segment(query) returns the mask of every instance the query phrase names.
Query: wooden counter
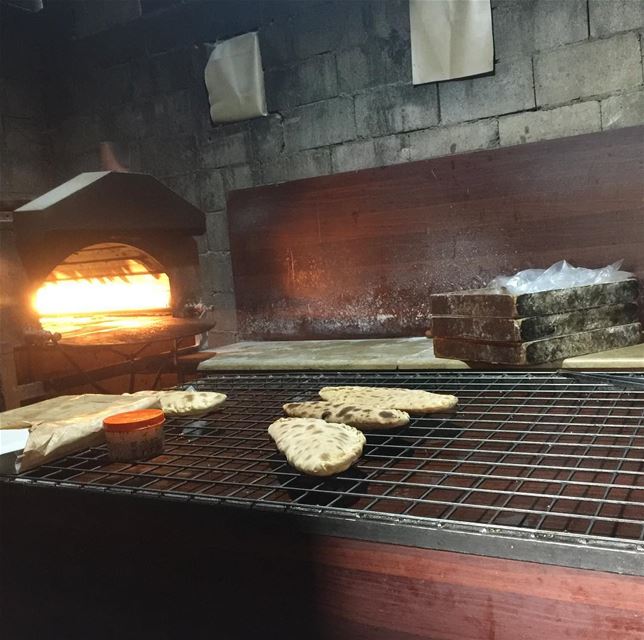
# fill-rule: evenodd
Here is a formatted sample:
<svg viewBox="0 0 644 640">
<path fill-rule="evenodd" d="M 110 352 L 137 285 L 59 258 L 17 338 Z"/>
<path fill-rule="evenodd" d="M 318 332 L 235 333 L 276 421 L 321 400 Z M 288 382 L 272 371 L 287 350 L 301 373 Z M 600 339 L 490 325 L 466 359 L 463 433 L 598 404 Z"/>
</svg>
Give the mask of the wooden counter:
<svg viewBox="0 0 644 640">
<path fill-rule="evenodd" d="M 26 487 L 0 482 L 0 507 L 7 516 L 0 520 L 0 571 L 3 586 L 0 610 L 4 635 L 11 639 L 63 638 L 67 640 L 213 638 L 229 640 L 305 638 L 309 640 L 551 640 L 588 640 L 592 638 L 639 640 L 644 636 L 644 578 L 608 573 L 311 534 L 286 514 L 272 515 L 212 505 L 60 489 Z"/>
</svg>

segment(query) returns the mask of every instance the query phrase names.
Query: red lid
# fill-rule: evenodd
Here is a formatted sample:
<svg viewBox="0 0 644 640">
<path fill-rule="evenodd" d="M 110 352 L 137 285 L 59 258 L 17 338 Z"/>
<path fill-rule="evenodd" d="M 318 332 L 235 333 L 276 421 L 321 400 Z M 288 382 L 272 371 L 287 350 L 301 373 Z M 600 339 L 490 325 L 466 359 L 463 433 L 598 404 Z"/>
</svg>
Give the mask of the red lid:
<svg viewBox="0 0 644 640">
<path fill-rule="evenodd" d="M 103 422 L 104 430 L 112 432 L 120 432 L 129 431 L 152 426 L 158 426 L 164 423 L 165 419 L 163 411 L 159 409 L 144 409 L 116 414 L 105 418 Z"/>
</svg>

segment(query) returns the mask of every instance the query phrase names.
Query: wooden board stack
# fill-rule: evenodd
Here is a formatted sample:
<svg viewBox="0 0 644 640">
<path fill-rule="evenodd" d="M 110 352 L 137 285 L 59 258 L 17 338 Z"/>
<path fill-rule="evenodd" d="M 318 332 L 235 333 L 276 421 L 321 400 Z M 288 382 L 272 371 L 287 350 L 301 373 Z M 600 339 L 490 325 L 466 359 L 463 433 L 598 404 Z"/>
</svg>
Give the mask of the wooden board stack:
<svg viewBox="0 0 644 640">
<path fill-rule="evenodd" d="M 432 295 L 432 334 L 436 356 L 475 362 L 515 365 L 529 365 L 561 360 L 568 357 L 637 344 L 640 340 L 641 326 L 638 320 L 638 280 L 630 279 L 619 282 L 515 295 L 507 293 L 493 293 L 484 289 L 470 290 Z"/>
</svg>

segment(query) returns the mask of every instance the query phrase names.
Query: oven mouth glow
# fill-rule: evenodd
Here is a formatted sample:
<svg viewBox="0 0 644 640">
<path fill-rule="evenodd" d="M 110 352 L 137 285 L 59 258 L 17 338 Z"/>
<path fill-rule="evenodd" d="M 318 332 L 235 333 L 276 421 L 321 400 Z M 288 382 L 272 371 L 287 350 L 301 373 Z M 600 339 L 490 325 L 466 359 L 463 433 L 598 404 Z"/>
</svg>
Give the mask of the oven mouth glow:
<svg viewBox="0 0 644 640">
<path fill-rule="evenodd" d="M 45 316 L 40 319 L 42 328 L 52 333 L 64 334 L 68 336 L 78 337 L 90 335 L 94 336 L 119 330 L 133 330 L 149 328 L 162 325 L 165 317 L 169 314 L 169 310 L 157 310 L 153 312 L 139 312 L 135 315 L 119 313 L 109 314 L 80 315 L 66 316 Z"/>
<path fill-rule="evenodd" d="M 131 329 L 148 326 L 157 319 L 171 314 L 170 278 L 149 256 L 145 260 L 131 255 L 138 250 L 127 246 L 94 245 L 72 255 L 51 272 L 32 296 L 31 305 L 39 317 L 42 328 L 53 333 L 69 334 L 92 332 L 99 333 L 116 329 Z"/>
<path fill-rule="evenodd" d="M 86 279 L 46 281 L 34 295 L 33 304 L 35 310 L 41 316 L 49 316 L 119 312 L 141 310 L 163 309 L 170 307 L 170 284 L 167 274 L 148 274 L 127 275 L 110 278 L 90 278 Z"/>
</svg>

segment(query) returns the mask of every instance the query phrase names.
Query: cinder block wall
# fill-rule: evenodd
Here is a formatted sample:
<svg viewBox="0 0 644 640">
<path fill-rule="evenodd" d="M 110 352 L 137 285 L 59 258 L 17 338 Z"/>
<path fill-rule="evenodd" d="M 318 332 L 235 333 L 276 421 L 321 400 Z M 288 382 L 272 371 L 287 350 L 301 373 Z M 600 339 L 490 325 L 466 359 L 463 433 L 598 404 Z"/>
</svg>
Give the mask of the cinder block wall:
<svg viewBox="0 0 644 640">
<path fill-rule="evenodd" d="M 235 189 L 422 159 L 477 149 L 499 147 L 644 123 L 643 49 L 644 7 L 643 0 L 492 0 L 496 63 L 494 75 L 415 87 L 411 85 L 408 0 L 282 1 L 237 0 L 228 2 L 193 1 L 77 39 L 59 38 L 53 43 L 48 59 L 57 80 L 49 94 L 48 109 L 58 181 L 99 167 L 98 142 L 112 139 L 128 149 L 131 168 L 154 174 L 208 213 L 208 234 L 200 242 L 204 302 L 215 305 L 218 324 L 211 336 L 212 346 L 235 340 L 235 304 L 227 233 L 226 194 Z M 222 126 L 211 126 L 202 76 L 205 59 L 200 44 L 255 29 L 259 30 L 270 116 L 242 123 Z"/>
<path fill-rule="evenodd" d="M 38 21 L 33 20 L 33 16 L 8 5 L 0 4 L 0 200 L 11 206 L 40 194 L 51 186 L 51 162 L 44 108 L 44 97 L 43 93 L 44 69 L 41 46 L 42 40 Z"/>
</svg>

